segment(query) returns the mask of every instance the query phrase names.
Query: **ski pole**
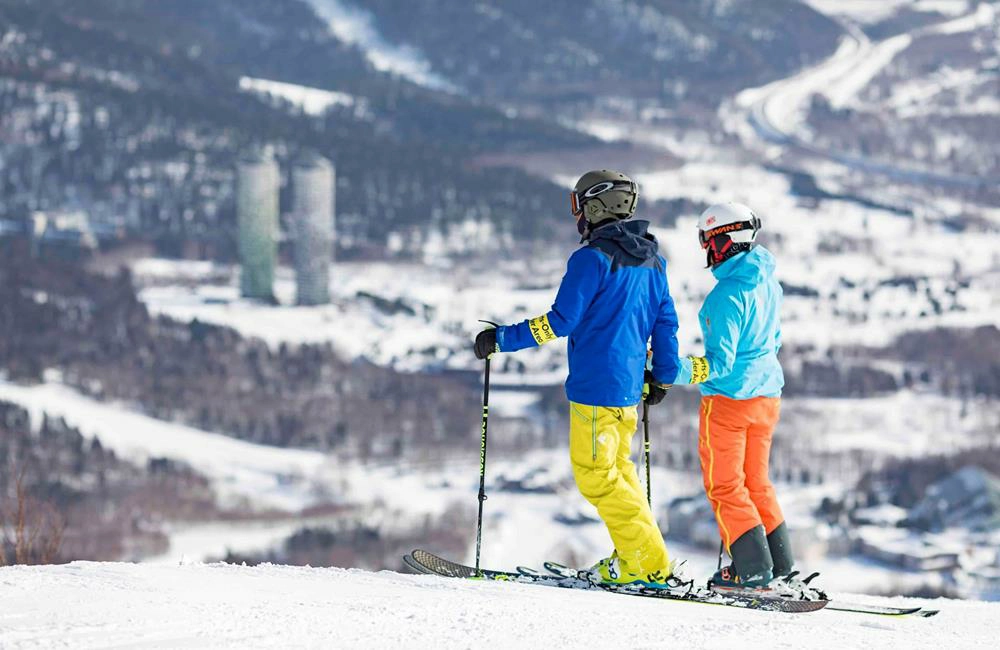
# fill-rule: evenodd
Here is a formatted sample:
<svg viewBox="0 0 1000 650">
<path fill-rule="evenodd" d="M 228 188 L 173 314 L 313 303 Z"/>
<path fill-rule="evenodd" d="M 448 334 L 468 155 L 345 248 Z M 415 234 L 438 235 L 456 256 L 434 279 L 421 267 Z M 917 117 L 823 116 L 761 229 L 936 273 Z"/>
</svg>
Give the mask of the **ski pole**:
<svg viewBox="0 0 1000 650">
<path fill-rule="evenodd" d="M 488 408 L 490 373 L 490 360 L 488 357 L 485 362 L 483 407 L 481 433 L 480 466 L 480 481 L 478 497 L 478 512 L 475 568 L 477 576 L 481 576 L 480 565 L 480 555 L 482 532 L 483 510 L 483 503 L 487 498 L 485 490 L 485 480 L 487 445 Z"/>
<path fill-rule="evenodd" d="M 722 566 L 723 555 L 724 549 L 724 542 L 720 537 L 720 544 L 718 558 L 717 570 L 721 570 Z"/>
<path fill-rule="evenodd" d="M 643 413 L 642 417 L 644 430 L 644 456 L 646 479 L 647 502 L 652 511 L 651 493 L 650 452 L 649 420 L 648 409 L 648 399 L 650 387 L 647 383 L 647 388 L 643 395 Z M 647 349 L 646 363 L 643 370 L 652 372 L 652 349 Z"/>
<path fill-rule="evenodd" d="M 643 415 L 644 441 L 644 456 L 646 480 L 646 484 L 647 500 L 651 510 L 652 509 L 651 492 L 650 450 L 649 420 L 648 407 L 648 403 L 644 398 L 643 403 Z"/>
<path fill-rule="evenodd" d="M 475 568 L 476 576 L 481 576 L 480 565 L 480 554 L 482 533 L 483 503 L 487 498 L 485 490 L 485 480 L 487 445 L 488 410 L 490 375 L 490 359 L 488 355 L 485 361 L 483 405 L 481 432 L 480 467 L 480 483 L 478 497 L 478 511 Z M 490 321 L 481 321 L 497 327 L 498 325 Z"/>
</svg>

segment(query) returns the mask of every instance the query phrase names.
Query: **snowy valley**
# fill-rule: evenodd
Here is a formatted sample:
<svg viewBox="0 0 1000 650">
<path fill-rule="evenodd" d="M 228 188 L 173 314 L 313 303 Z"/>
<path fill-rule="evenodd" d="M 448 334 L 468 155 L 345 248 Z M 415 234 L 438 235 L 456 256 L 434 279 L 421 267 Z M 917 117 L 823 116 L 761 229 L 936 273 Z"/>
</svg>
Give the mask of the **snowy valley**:
<svg viewBox="0 0 1000 650">
<path fill-rule="evenodd" d="M 0 647 L 564 647 L 891 647 L 993 648 L 1000 595 L 1000 101 L 1000 2 L 983 0 L 610 2 L 486 3 L 434 0 L 406 10 L 389 0 L 332 0 L 164 5 L 145 0 L 86 8 L 50 0 L 0 0 L 0 498 Z M 696 313 L 714 282 L 697 237 L 697 217 L 707 205 L 732 199 L 750 205 L 764 221 L 760 242 L 775 254 L 784 295 L 781 360 L 787 381 L 770 464 L 799 560 L 837 600 L 941 609 L 934 619 L 877 618 L 832 611 L 787 615 L 514 584 L 485 584 L 408 574 L 401 555 L 419 547 L 467 564 L 474 562 L 483 367 L 471 350 L 482 320 L 513 323 L 548 311 L 578 239 L 565 195 L 582 170 L 602 166 L 626 168 L 640 186 L 639 218 L 648 219 L 666 257 L 682 355 L 703 353 Z M 567 451 L 566 344 L 493 357 L 482 566 L 589 565 L 613 547 L 605 526 L 575 486 Z M 685 575 L 702 582 L 717 568 L 719 538 L 698 465 L 698 391 L 679 385 L 651 413 L 653 511 Z M 329 305 L 298 305 L 288 162 L 303 148 L 315 149 L 336 163 L 336 211 Z M 240 151 L 267 145 L 281 165 L 273 302 L 241 297 L 234 165 Z M 618 30 L 595 43 L 584 36 L 609 25 Z M 23 505 L 35 543 L 24 545 Z"/>
</svg>

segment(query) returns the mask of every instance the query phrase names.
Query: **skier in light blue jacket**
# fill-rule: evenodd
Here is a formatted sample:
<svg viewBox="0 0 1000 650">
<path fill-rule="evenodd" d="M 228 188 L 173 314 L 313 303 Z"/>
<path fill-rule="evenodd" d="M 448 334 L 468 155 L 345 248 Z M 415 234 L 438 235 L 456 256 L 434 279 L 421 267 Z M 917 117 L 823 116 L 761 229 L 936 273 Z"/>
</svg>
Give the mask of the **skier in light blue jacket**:
<svg viewBox="0 0 1000 650">
<path fill-rule="evenodd" d="M 710 206 L 699 219 L 699 238 L 707 257 L 707 263 L 718 282 L 706 298 L 698 315 L 705 343 L 705 356 L 691 356 L 679 359 L 679 370 L 672 384 L 700 384 L 702 400 L 699 422 L 699 453 L 706 492 L 717 521 L 720 535 L 734 563 L 716 573 L 711 582 L 724 587 L 759 587 L 792 571 L 793 557 L 784 518 L 767 473 L 772 436 L 780 414 L 780 398 L 785 379 L 777 356 L 781 345 L 780 310 L 783 290 L 774 276 L 775 258 L 769 251 L 755 243 L 762 223 L 750 208 L 736 202 Z"/>
</svg>

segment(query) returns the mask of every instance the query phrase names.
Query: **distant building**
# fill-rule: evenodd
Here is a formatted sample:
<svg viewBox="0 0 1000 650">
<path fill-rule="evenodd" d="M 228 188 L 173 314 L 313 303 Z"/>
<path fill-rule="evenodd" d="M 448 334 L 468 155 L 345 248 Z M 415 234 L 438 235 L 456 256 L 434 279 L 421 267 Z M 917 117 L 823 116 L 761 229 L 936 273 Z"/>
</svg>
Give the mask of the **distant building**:
<svg viewBox="0 0 1000 650">
<path fill-rule="evenodd" d="M 277 253 L 276 238 L 278 230 L 280 176 L 278 165 L 269 149 L 246 151 L 238 161 L 236 202 L 237 208 L 239 250 L 241 265 L 241 296 L 274 302 L 273 282 Z"/>
<path fill-rule="evenodd" d="M 935 531 L 960 528 L 976 531 L 1000 531 L 1000 478 L 979 467 L 969 465 L 962 468 L 929 486 L 924 497 L 908 514 L 914 527 L 923 530 Z"/>
<path fill-rule="evenodd" d="M 329 279 L 330 267 L 333 256 L 333 235 L 335 188 L 335 170 L 330 161 L 314 153 L 304 152 L 295 159 L 291 172 L 293 196 L 291 219 L 294 243 L 294 260 L 296 272 L 297 303 L 301 305 L 317 305 L 330 303 Z"/>
<path fill-rule="evenodd" d="M 28 233 L 33 255 L 43 257 L 51 255 L 64 258 L 80 258 L 88 255 L 98 248 L 98 240 L 93 229 L 89 215 L 83 211 L 61 211 L 49 212 L 37 211 L 32 214 Z"/>
</svg>

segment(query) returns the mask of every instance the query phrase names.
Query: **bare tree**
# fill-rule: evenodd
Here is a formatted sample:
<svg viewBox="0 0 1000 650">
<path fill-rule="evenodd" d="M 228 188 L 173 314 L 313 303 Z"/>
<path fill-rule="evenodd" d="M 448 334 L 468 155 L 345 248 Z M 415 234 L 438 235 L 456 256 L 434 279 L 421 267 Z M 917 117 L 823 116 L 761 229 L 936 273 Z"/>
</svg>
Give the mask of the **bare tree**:
<svg viewBox="0 0 1000 650">
<path fill-rule="evenodd" d="M 6 549 L 13 547 L 15 564 L 49 564 L 57 558 L 62 542 L 65 526 L 63 518 L 51 503 L 41 501 L 30 496 L 26 487 L 24 477 L 25 467 L 17 468 L 12 466 L 12 474 L 15 478 L 13 488 L 13 506 L 0 509 L 0 531 L 2 535 L 0 542 L 0 565 L 6 565 L 8 561 Z"/>
</svg>

